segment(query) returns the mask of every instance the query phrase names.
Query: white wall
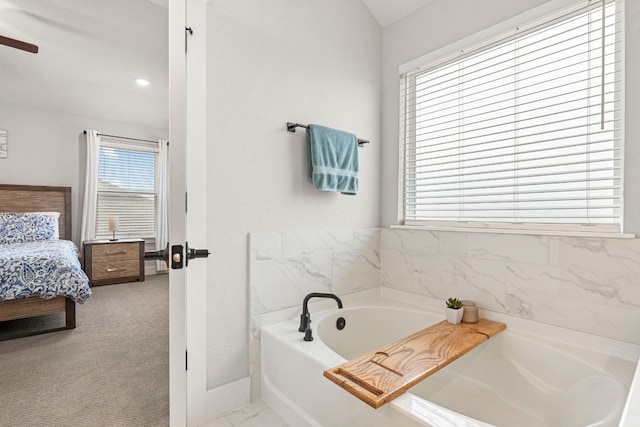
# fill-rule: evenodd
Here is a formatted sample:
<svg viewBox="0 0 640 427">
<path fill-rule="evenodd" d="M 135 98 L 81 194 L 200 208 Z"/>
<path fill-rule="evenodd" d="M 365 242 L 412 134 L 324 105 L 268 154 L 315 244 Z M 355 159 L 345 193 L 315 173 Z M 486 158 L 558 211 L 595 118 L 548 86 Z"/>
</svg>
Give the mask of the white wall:
<svg viewBox="0 0 640 427">
<path fill-rule="evenodd" d="M 640 81 L 637 77 L 640 73 L 640 1 L 634 0 L 626 0 L 625 5 L 625 103 L 625 187 L 624 198 L 625 202 L 624 219 L 626 232 L 640 234 L 640 192 L 637 188 L 640 184 L 640 142 L 640 98 Z"/>
<path fill-rule="evenodd" d="M 383 36 L 383 109 L 382 198 L 387 202 L 382 205 L 382 225 L 397 224 L 398 170 L 398 144 L 399 66 L 464 38 L 472 35 L 546 3 L 553 3 L 546 0 L 487 0 L 482 2 L 475 0 L 434 0 L 420 10 L 384 29 Z M 640 71 L 640 3 L 636 0 L 627 0 L 625 5 L 626 13 L 626 96 L 625 179 L 626 183 L 625 198 L 625 233 L 640 233 L 640 194 L 637 190 L 640 179 L 640 171 L 636 166 L 640 161 L 640 121 L 636 120 L 640 113 L 640 83 L 636 77 Z M 561 0 L 555 3 L 572 4 L 575 0 Z"/>
<path fill-rule="evenodd" d="M 0 129 L 8 130 L 8 158 L 0 159 L 0 183 L 9 184 L 67 186 L 72 187 L 72 220 L 73 240 L 79 244 L 86 151 L 84 129 L 95 129 L 102 133 L 146 139 L 167 138 L 168 130 L 141 126 L 95 118 L 87 117 L 69 113 L 0 102 Z"/>
<path fill-rule="evenodd" d="M 212 0 L 208 7 L 208 180 L 209 248 L 213 255 L 209 260 L 208 282 L 208 361 L 207 386 L 213 388 L 249 375 L 248 277 L 249 254 L 248 233 L 311 228 L 373 228 L 379 224 L 380 194 L 381 29 L 361 0 L 333 0 L 306 2 L 295 0 L 240 0 L 236 1 Z M 322 124 L 352 132 L 372 142 L 360 150 L 360 191 L 356 197 L 316 191 L 307 180 L 304 165 L 304 132 L 288 133 L 285 126 L 286 121 Z"/>
</svg>

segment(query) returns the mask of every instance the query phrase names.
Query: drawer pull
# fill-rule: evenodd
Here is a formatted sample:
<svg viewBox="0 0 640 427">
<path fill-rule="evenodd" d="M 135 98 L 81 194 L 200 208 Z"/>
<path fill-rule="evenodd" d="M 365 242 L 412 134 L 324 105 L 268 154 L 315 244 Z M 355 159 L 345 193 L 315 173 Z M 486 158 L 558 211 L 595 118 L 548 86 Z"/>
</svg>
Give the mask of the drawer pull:
<svg viewBox="0 0 640 427">
<path fill-rule="evenodd" d="M 126 267 L 122 267 L 124 268 L 107 268 L 106 271 L 108 273 L 124 271 L 126 271 Z"/>
<path fill-rule="evenodd" d="M 126 254 L 127 252 L 127 250 L 119 250 L 115 251 L 108 251 L 107 250 L 106 255 L 111 255 Z"/>
</svg>

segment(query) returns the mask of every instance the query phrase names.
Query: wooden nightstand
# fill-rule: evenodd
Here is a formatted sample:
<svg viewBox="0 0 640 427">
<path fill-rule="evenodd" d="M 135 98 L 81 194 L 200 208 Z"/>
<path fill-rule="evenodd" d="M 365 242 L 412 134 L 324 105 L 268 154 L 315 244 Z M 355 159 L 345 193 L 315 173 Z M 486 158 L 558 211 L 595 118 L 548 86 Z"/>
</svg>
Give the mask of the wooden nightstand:
<svg viewBox="0 0 640 427">
<path fill-rule="evenodd" d="M 140 239 L 120 239 L 115 241 L 105 240 L 84 241 L 84 269 L 90 281 L 90 285 L 103 285 L 145 280 L 144 269 L 144 240 Z"/>
</svg>

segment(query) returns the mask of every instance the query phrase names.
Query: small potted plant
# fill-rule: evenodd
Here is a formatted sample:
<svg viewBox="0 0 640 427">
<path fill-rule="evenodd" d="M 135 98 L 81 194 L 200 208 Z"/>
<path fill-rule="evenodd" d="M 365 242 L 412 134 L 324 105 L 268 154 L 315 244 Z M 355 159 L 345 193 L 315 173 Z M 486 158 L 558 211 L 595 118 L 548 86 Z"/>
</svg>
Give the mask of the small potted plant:
<svg viewBox="0 0 640 427">
<path fill-rule="evenodd" d="M 446 302 L 446 307 L 445 311 L 446 319 L 449 323 L 456 324 L 460 323 L 462 319 L 464 310 L 462 302 L 457 298 L 449 298 Z"/>
</svg>

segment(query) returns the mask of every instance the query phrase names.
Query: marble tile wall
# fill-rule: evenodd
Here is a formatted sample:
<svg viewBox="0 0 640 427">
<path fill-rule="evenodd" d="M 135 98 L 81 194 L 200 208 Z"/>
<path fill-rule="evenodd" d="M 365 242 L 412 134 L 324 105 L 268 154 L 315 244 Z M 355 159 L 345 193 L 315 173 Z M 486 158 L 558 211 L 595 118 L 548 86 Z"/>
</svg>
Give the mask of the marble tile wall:
<svg viewBox="0 0 640 427">
<path fill-rule="evenodd" d="M 250 322 L 251 326 L 250 359 L 250 372 L 252 380 L 252 400 L 260 396 L 260 353 L 259 337 L 260 319 L 263 315 L 289 308 L 299 316 L 303 299 L 308 293 L 315 292 L 334 293 L 340 296 L 380 286 L 380 259 L 379 255 L 380 241 L 380 229 L 376 228 L 361 229 L 297 230 L 288 231 L 251 233 L 249 241 L 250 251 L 249 279 L 250 283 Z"/>
<path fill-rule="evenodd" d="M 445 300 L 450 296 L 475 300 L 481 308 L 634 343 L 640 343 L 640 239 L 566 237 L 430 231 L 398 229 L 383 229 L 380 236 L 381 286 Z"/>
<path fill-rule="evenodd" d="M 341 295 L 378 287 L 380 262 L 379 255 L 379 229 L 339 229 L 335 230 L 312 230 L 252 233 L 250 237 L 250 278 L 251 310 L 252 316 L 301 305 L 304 296 L 311 292 L 330 292 Z"/>
<path fill-rule="evenodd" d="M 309 292 L 328 292 L 344 295 L 381 286 L 444 300 L 451 296 L 475 300 L 480 308 L 634 343 L 640 344 L 640 239 L 623 239 L 541 236 L 392 229 L 364 229 L 310 230 L 252 233 L 250 237 L 250 270 L 251 356 L 252 400 L 260 396 L 260 320 L 266 315 L 288 309 L 292 318 L 297 318 L 302 300 Z"/>
</svg>

